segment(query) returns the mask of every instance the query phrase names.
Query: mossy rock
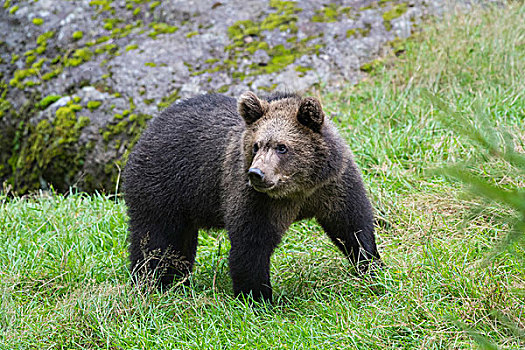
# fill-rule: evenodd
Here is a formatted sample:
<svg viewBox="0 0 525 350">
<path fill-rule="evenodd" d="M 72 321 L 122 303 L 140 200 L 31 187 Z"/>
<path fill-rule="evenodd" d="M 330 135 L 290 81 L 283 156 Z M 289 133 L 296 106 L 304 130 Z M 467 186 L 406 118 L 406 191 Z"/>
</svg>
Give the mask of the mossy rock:
<svg viewBox="0 0 525 350">
<path fill-rule="evenodd" d="M 391 21 L 394 19 L 398 18 L 406 12 L 409 6 L 405 3 L 400 3 L 395 5 L 391 8 L 391 9 L 383 13 L 384 24 L 386 29 L 386 30 L 390 31 L 392 28 Z"/>
<path fill-rule="evenodd" d="M 308 2 L 271 0 L 261 3 L 246 1 L 246 6 L 236 12 L 228 11 L 236 7 L 229 2 L 217 2 L 207 11 L 180 9 L 171 2 L 132 0 L 120 4 L 111 0 L 93 0 L 81 6 L 66 2 L 50 2 L 45 5 L 53 9 L 40 21 L 39 2 L 20 2 L 20 6 L 9 4 L 6 8 L 6 17 L 19 21 L 17 29 L 25 34 L 19 48 L 0 40 L 1 57 L 0 64 L 0 85 L 0 180 L 9 182 L 18 193 L 24 193 L 52 183 L 55 189 L 68 191 L 70 184 L 85 190 L 113 190 L 126 156 L 151 116 L 179 99 L 204 91 L 232 94 L 244 89 L 255 89 L 261 92 L 284 88 L 287 80 L 299 81 L 297 89 L 321 83 L 329 90 L 331 83 L 353 78 L 348 72 L 349 61 L 354 72 L 358 69 L 354 62 L 362 62 L 361 70 L 374 73 L 380 61 L 366 62 L 377 58 L 377 52 L 367 52 L 368 48 L 390 45 L 395 53 L 403 53 L 403 46 L 392 40 L 391 25 L 409 9 L 404 2 L 393 0 L 370 1 L 367 11 L 346 7 L 344 2 Z M 105 94 L 103 99 L 95 94 L 79 101 L 72 98 L 70 104 L 56 103 L 63 96 L 72 96 L 86 86 Z M 54 27 L 60 20 L 58 13 L 70 13 L 77 8 L 84 12 L 77 20 L 72 16 L 66 32 Z M 383 17 L 385 27 L 374 25 L 374 35 L 370 35 L 371 25 L 379 15 Z M 214 25 L 209 17 L 221 12 L 216 20 L 223 24 L 231 20 L 229 28 Z M 358 46 L 359 50 L 352 51 L 349 43 L 367 40 L 367 45 Z M 90 165 L 94 158 L 106 164 Z M 339 58 L 328 57 L 332 52 L 340 53 Z M 356 60 L 341 59 L 355 54 Z M 322 61 L 326 64 L 317 69 L 315 65 Z M 19 8 L 31 14 L 22 16 Z M 67 33 L 58 40 L 57 33 Z M 67 7 L 70 11 L 54 11 Z M 381 35 L 388 38 L 381 43 Z"/>
<path fill-rule="evenodd" d="M 43 119 L 35 125 L 28 123 L 21 123 L 17 131 L 29 136 L 20 142 L 19 151 L 13 154 L 9 162 L 13 169 L 12 183 L 18 192 L 22 193 L 44 187 L 49 183 L 53 184 L 60 191 L 67 191 L 69 187 L 74 185 L 73 181 L 81 168 L 86 151 L 78 147 L 78 140 L 82 129 L 89 124 L 89 119 L 84 117 L 78 117 L 76 113 L 83 109 L 71 100 L 67 105 L 58 109 L 53 120 Z"/>
</svg>

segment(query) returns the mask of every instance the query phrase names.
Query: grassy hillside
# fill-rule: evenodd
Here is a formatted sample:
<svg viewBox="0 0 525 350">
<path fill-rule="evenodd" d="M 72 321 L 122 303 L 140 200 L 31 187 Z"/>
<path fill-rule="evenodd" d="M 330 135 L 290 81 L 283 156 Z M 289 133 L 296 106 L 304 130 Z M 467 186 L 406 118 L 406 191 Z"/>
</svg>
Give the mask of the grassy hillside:
<svg viewBox="0 0 525 350">
<path fill-rule="evenodd" d="M 510 145 L 518 152 L 525 152 L 525 6 L 517 3 L 508 8 L 476 9 L 426 25 L 419 37 L 396 45 L 399 56 L 378 61 L 370 78 L 357 86 L 344 89 L 338 94 L 321 96 L 326 108 L 336 120 L 354 152 L 380 217 L 378 232 L 380 250 L 388 267 L 375 279 L 352 277 L 348 264 L 313 221 L 294 224 L 273 257 L 272 278 L 276 305 L 270 310 L 254 310 L 232 297 L 227 261 L 228 243 L 225 232 L 201 232 L 192 288 L 172 290 L 166 293 L 142 293 L 131 286 L 127 265 L 125 204 L 119 198 L 74 194 L 67 197 L 43 194 L 14 200 L 0 194 L 0 349 L 64 348 L 106 349 L 160 349 L 315 348 L 404 349 L 493 348 L 487 343 L 478 346 L 471 336 L 482 335 L 495 346 L 511 349 L 525 348 L 525 275 L 523 241 L 514 243 L 509 249 L 498 251 L 493 259 L 486 259 L 519 216 L 505 205 L 467 194 L 460 182 L 446 180 L 437 170 L 458 162 L 496 186 L 509 190 L 525 187 L 525 174 L 477 144 L 476 131 L 482 136 L 492 127 L 515 136 Z M 422 92 L 430 91 L 444 101 L 451 111 L 443 111 Z"/>
</svg>

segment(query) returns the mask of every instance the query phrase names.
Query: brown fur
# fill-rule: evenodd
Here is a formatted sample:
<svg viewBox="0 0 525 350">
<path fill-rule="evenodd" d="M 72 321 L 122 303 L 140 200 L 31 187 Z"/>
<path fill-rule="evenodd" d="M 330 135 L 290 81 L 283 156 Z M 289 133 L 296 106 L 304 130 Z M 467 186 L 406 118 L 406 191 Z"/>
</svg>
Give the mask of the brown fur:
<svg viewBox="0 0 525 350">
<path fill-rule="evenodd" d="M 303 98 L 294 94 L 277 94 L 261 100 L 253 92 L 246 92 L 237 101 L 221 95 L 205 95 L 174 105 L 153 120 L 130 156 L 125 172 L 125 197 L 129 208 L 131 239 L 130 256 L 134 273 L 140 274 L 161 269 L 160 281 L 167 285 L 176 277 L 184 277 L 190 272 L 195 258 L 198 228 L 225 227 L 231 240 L 230 269 L 235 294 L 252 295 L 255 300 L 270 300 L 272 295 L 269 271 L 271 254 L 292 222 L 304 218 L 316 218 L 331 239 L 360 271 L 365 271 L 372 260 L 379 261 L 374 235 L 372 209 L 350 151 L 332 123 L 326 117 L 318 100 L 314 98 Z M 152 252 L 167 252 L 185 261 L 169 266 L 164 262 L 144 259 Z M 148 237 L 146 246 L 139 243 Z"/>
<path fill-rule="evenodd" d="M 294 97 L 276 101 L 267 106 L 264 113 L 255 121 L 248 125 L 243 137 L 244 142 L 245 170 L 253 167 L 260 168 L 276 186 L 270 190 L 264 191 L 268 196 L 275 198 L 308 196 L 334 174 L 325 174 L 325 179 L 316 178 L 316 175 L 322 172 L 315 160 L 321 157 L 326 157 L 330 151 L 322 135 L 313 130 L 319 130 L 324 115 L 319 102 L 312 103 L 313 98 L 302 99 L 294 96 Z M 246 118 L 245 111 L 251 106 L 265 103 L 267 101 L 254 102 L 255 95 L 251 92 L 241 96 L 238 106 L 239 114 Z M 310 107 L 321 113 L 321 117 L 317 117 L 317 123 L 308 117 L 305 118 L 305 123 L 301 123 L 297 117 L 300 110 L 310 114 Z M 274 151 L 279 144 L 288 147 L 288 152 L 293 153 L 294 157 L 280 156 Z M 255 142 L 259 145 L 260 150 L 255 155 L 252 151 Z M 249 98 L 249 104 L 245 98 L 247 94 Z M 247 117 L 254 119 L 253 113 Z"/>
</svg>

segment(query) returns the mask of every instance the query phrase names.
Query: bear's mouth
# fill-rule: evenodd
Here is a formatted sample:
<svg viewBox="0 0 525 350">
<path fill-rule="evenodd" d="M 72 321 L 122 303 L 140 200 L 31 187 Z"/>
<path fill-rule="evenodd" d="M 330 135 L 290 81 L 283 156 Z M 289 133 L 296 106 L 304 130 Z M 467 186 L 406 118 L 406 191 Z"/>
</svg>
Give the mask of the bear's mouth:
<svg viewBox="0 0 525 350">
<path fill-rule="evenodd" d="M 268 192 L 272 190 L 276 187 L 276 184 L 264 185 L 266 184 L 253 184 L 250 180 L 250 186 L 255 190 L 263 193 Z"/>
</svg>

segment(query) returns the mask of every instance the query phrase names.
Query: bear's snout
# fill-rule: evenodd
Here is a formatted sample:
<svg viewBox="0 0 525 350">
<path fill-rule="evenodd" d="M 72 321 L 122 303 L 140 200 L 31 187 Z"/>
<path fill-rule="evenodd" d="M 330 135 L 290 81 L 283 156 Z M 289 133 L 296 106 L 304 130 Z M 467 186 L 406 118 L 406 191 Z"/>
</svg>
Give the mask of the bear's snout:
<svg viewBox="0 0 525 350">
<path fill-rule="evenodd" d="M 264 180 L 265 176 L 264 172 L 258 168 L 250 168 L 248 172 L 248 176 L 250 180 L 251 181 L 257 183 L 257 182 L 261 182 Z"/>
<path fill-rule="evenodd" d="M 248 176 L 250 183 L 251 186 L 255 189 L 259 191 L 264 191 L 270 189 L 274 186 L 274 183 L 268 179 L 268 178 L 262 170 L 258 168 L 254 167 L 253 167 L 248 170 Z"/>
</svg>

